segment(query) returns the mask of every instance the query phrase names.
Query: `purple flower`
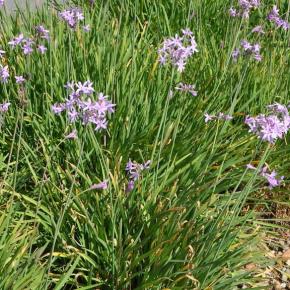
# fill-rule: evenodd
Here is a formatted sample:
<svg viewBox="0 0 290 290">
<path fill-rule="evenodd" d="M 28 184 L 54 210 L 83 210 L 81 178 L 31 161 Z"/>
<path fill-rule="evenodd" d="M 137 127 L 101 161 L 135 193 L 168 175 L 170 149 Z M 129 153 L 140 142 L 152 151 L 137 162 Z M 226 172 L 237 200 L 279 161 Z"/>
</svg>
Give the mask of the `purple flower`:
<svg viewBox="0 0 290 290">
<path fill-rule="evenodd" d="M 37 50 L 38 48 L 38 51 L 42 54 L 46 54 L 44 53 L 48 50 L 47 49 L 44 45 L 38 45 Z"/>
<path fill-rule="evenodd" d="M 255 33 L 264 34 L 265 33 L 262 26 L 260 25 L 256 26 L 252 29 L 252 31 L 250 32 Z"/>
<path fill-rule="evenodd" d="M 91 30 L 90 25 L 87 25 L 83 26 L 83 31 L 88 32 Z"/>
<path fill-rule="evenodd" d="M 7 43 L 13 47 L 11 48 L 14 48 L 18 45 L 22 43 L 24 40 L 24 36 L 23 34 L 19 34 L 18 36 L 14 38 L 9 42 Z"/>
<path fill-rule="evenodd" d="M 127 193 L 131 192 L 134 188 L 135 187 L 135 183 L 134 180 L 130 180 L 127 185 L 126 189 L 126 193 Z"/>
<path fill-rule="evenodd" d="M 186 64 L 188 60 L 194 53 L 198 51 L 197 48 L 197 44 L 194 37 L 192 32 L 188 28 L 182 30 L 182 36 L 174 35 L 176 36 L 164 40 L 162 47 L 158 50 L 159 60 L 160 64 L 164 65 L 168 62 L 175 66 L 180 73 L 185 69 Z"/>
<path fill-rule="evenodd" d="M 237 61 L 239 56 L 240 56 L 240 50 L 239 49 L 235 49 L 232 54 L 233 60 L 236 62 Z"/>
<path fill-rule="evenodd" d="M 65 105 L 63 104 L 55 104 L 51 106 L 51 108 L 54 114 L 59 114 L 63 111 L 65 110 Z"/>
<path fill-rule="evenodd" d="M 205 123 L 208 123 L 209 121 L 216 120 L 221 120 L 226 121 L 231 120 L 234 118 L 231 115 L 225 114 L 221 112 L 220 112 L 216 115 L 210 115 L 206 113 L 204 115 L 205 119 Z"/>
<path fill-rule="evenodd" d="M 240 55 L 246 56 L 250 56 L 253 59 L 257 61 L 261 61 L 262 60 L 262 56 L 260 54 L 261 45 L 257 43 L 253 44 L 250 43 L 246 40 L 242 40 L 240 44 L 241 45 L 241 49 L 238 48 L 233 51 L 232 56 L 235 63 Z"/>
<path fill-rule="evenodd" d="M 44 26 L 40 25 L 38 26 L 36 26 L 35 29 L 40 38 L 42 38 L 48 40 L 49 40 L 49 30 L 45 29 Z"/>
<path fill-rule="evenodd" d="M 271 173 L 263 173 L 262 176 L 264 176 L 267 180 L 269 184 L 269 188 L 271 189 L 275 187 L 279 186 L 284 178 L 284 176 L 278 177 L 277 178 L 277 174 L 276 171 L 272 171 Z"/>
<path fill-rule="evenodd" d="M 4 67 L 0 65 L 0 80 L 2 83 L 6 83 L 8 82 L 9 74 L 9 70 L 8 66 L 4 66 Z"/>
<path fill-rule="evenodd" d="M 83 83 L 68 82 L 65 86 L 69 92 L 69 96 L 63 104 L 55 104 L 52 108 L 55 113 L 60 113 L 66 109 L 70 122 L 74 122 L 80 119 L 84 125 L 90 123 L 94 125 L 96 131 L 106 130 L 108 126 L 107 115 L 114 112 L 114 108 L 116 105 L 109 101 L 107 96 L 99 92 L 97 101 L 93 101 L 91 98 L 87 98 L 87 96 L 91 96 L 95 91 L 90 81 L 87 81 Z"/>
<path fill-rule="evenodd" d="M 275 24 L 278 28 L 282 27 L 284 30 L 288 30 L 290 28 L 290 24 L 287 21 L 280 18 L 279 14 L 279 10 L 275 4 L 272 9 L 268 15 L 268 17 L 269 21 Z"/>
<path fill-rule="evenodd" d="M 230 115 L 226 114 L 225 114 L 221 112 L 219 114 L 218 112 L 217 119 L 222 120 L 226 120 L 224 121 L 231 120 L 234 118 Z"/>
<path fill-rule="evenodd" d="M 241 45 L 244 50 L 245 51 L 249 51 L 247 50 L 251 51 L 252 50 L 252 46 L 248 41 L 244 40 L 242 40 L 241 43 Z"/>
<path fill-rule="evenodd" d="M 215 115 L 210 115 L 207 113 L 204 114 L 205 119 L 205 123 L 209 123 L 208 122 L 213 120 L 217 118 L 216 117 Z"/>
<path fill-rule="evenodd" d="M 229 13 L 231 17 L 235 17 L 239 15 L 236 9 L 232 7 L 229 9 Z"/>
<path fill-rule="evenodd" d="M 27 80 L 22 76 L 15 76 L 16 82 L 17 84 L 21 84 L 25 82 Z"/>
<path fill-rule="evenodd" d="M 28 55 L 32 53 L 33 51 L 32 45 L 34 44 L 34 40 L 33 42 L 32 39 L 28 38 L 26 39 L 24 39 L 23 42 L 24 43 L 22 47 L 23 53 L 26 55 Z"/>
<path fill-rule="evenodd" d="M 287 132 L 290 128 L 290 119 L 288 110 L 286 106 L 276 103 L 267 107 L 273 113 L 268 115 L 261 114 L 256 117 L 252 117 L 246 116 L 245 123 L 250 127 L 249 131 L 257 135 L 261 140 L 266 141 L 273 143 L 278 139 L 282 139 Z"/>
<path fill-rule="evenodd" d="M 138 180 L 141 174 L 144 170 L 148 170 L 150 168 L 151 160 L 149 160 L 142 164 L 136 163 L 138 162 L 132 162 L 130 158 L 128 162 L 126 165 L 125 171 L 126 170 L 128 175 L 129 175 L 130 180 L 136 181 L 137 180 Z"/>
<path fill-rule="evenodd" d="M 77 137 L 77 131 L 75 128 L 73 131 L 65 136 L 66 139 L 76 139 Z"/>
<path fill-rule="evenodd" d="M 175 89 L 183 92 L 187 92 L 191 94 L 193 96 L 197 96 L 197 91 L 195 91 L 195 87 L 194 85 L 179 83 L 177 87 Z"/>
<path fill-rule="evenodd" d="M 81 10 L 77 8 L 72 8 L 70 9 L 62 11 L 64 12 L 59 13 L 60 18 L 61 18 L 73 29 L 75 29 L 77 25 L 80 21 L 84 20 L 84 18 L 83 14 Z"/>
<path fill-rule="evenodd" d="M 271 172 L 270 173 L 267 166 L 263 166 L 263 167 L 258 173 L 260 176 L 265 178 L 269 184 L 269 188 L 271 189 L 275 187 L 279 186 L 284 178 L 284 176 L 278 177 L 277 178 L 277 174 L 275 170 Z M 253 170 L 257 170 L 257 168 L 250 164 L 247 164 L 247 168 Z"/>
<path fill-rule="evenodd" d="M 246 165 L 247 169 L 256 170 L 257 168 L 250 164 L 248 164 Z"/>
<path fill-rule="evenodd" d="M 12 103 L 6 102 L 8 103 L 4 103 L 0 104 L 0 113 L 4 113 L 8 111 L 9 107 L 11 104 Z"/>
<path fill-rule="evenodd" d="M 4 6 L 4 0 L 0 0 L 0 7 Z"/>
<path fill-rule="evenodd" d="M 91 95 L 95 91 L 93 87 L 92 88 L 93 83 L 89 81 L 87 81 L 83 83 L 79 82 L 76 84 L 76 88 L 77 88 L 76 92 L 79 96 L 80 94 Z"/>
<path fill-rule="evenodd" d="M 91 190 L 98 189 L 102 189 L 104 190 L 108 188 L 108 180 L 104 180 L 104 181 L 97 184 L 93 184 L 90 188 Z"/>
<path fill-rule="evenodd" d="M 229 11 L 230 16 L 235 17 L 249 18 L 251 10 L 259 7 L 260 5 L 260 0 L 239 0 L 237 9 L 233 7 L 230 8 Z"/>
</svg>

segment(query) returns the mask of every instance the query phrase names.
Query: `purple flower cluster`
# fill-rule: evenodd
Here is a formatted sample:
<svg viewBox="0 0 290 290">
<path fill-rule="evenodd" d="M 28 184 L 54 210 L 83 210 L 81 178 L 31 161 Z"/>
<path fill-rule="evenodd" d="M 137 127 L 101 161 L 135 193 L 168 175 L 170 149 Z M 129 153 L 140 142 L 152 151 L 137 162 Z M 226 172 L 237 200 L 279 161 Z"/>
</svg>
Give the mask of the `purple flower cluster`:
<svg viewBox="0 0 290 290">
<path fill-rule="evenodd" d="M 6 113 L 8 111 L 9 107 L 11 104 L 12 103 L 6 102 L 8 103 L 4 103 L 0 104 L 0 113 Z"/>
<path fill-rule="evenodd" d="M 278 28 L 282 27 L 284 30 L 288 30 L 290 27 L 290 23 L 285 20 L 281 19 L 279 15 L 279 10 L 275 4 L 273 7 L 273 8 L 268 15 L 268 19 L 275 24 Z"/>
<path fill-rule="evenodd" d="M 245 122 L 250 128 L 249 132 L 256 134 L 261 140 L 266 141 L 273 143 L 278 139 L 282 139 L 287 132 L 290 128 L 290 118 L 288 110 L 286 106 L 276 103 L 267 107 L 272 113 L 268 115 L 261 114 L 255 117 L 251 117 L 247 116 Z"/>
<path fill-rule="evenodd" d="M 231 7 L 229 11 L 230 16 L 235 17 L 249 18 L 250 12 L 251 10 L 259 7 L 260 5 L 260 0 L 239 0 L 238 3 L 238 8 L 235 8 Z"/>
<path fill-rule="evenodd" d="M 258 43 L 252 44 L 245 40 L 243 40 L 240 42 L 241 48 L 235 49 L 232 54 L 234 61 L 237 61 L 239 57 L 239 56 L 243 55 L 244 56 L 249 56 L 255 60 L 259 62 L 262 60 L 262 57 L 260 53 L 261 46 Z"/>
<path fill-rule="evenodd" d="M 149 160 L 142 164 L 140 164 L 136 162 L 132 162 L 130 158 L 128 162 L 127 161 L 126 167 L 125 169 L 130 179 L 127 186 L 127 190 L 125 191 L 129 192 L 133 190 L 135 183 L 139 178 L 142 172 L 150 168 L 151 160 Z"/>
<path fill-rule="evenodd" d="M 164 40 L 162 47 L 158 50 L 159 58 L 159 62 L 163 65 L 170 61 L 172 65 L 176 67 L 179 72 L 184 71 L 187 61 L 194 53 L 198 51 L 197 48 L 197 44 L 193 35 L 193 32 L 188 29 L 182 29 L 182 36 L 178 36 L 172 37 Z"/>
<path fill-rule="evenodd" d="M 9 69 L 7 65 L 5 66 L 0 65 L 0 80 L 2 83 L 6 83 L 8 82 L 9 74 Z"/>
<path fill-rule="evenodd" d="M 45 53 L 47 49 L 43 44 L 39 44 L 39 40 L 49 40 L 49 31 L 46 29 L 41 25 L 35 27 L 36 33 L 36 34 L 35 38 L 28 38 L 30 37 L 25 38 L 23 34 L 19 34 L 18 36 L 13 38 L 12 40 L 7 43 L 14 49 L 19 46 L 22 50 L 24 54 L 25 55 L 29 55 L 34 52 L 34 48 L 42 54 L 44 54 Z"/>
<path fill-rule="evenodd" d="M 197 92 L 198 93 L 195 89 L 195 86 L 193 85 L 181 83 L 179 83 L 175 89 L 179 91 L 186 92 L 190 93 L 192 96 L 197 96 Z"/>
<path fill-rule="evenodd" d="M 57 103 L 52 106 L 52 110 L 55 114 L 59 114 L 65 110 L 71 123 L 75 122 L 80 119 L 83 124 L 87 124 L 91 123 L 95 125 L 96 132 L 107 128 L 108 123 L 106 118 L 108 113 L 113 113 L 115 105 L 110 101 L 106 99 L 109 98 L 102 93 L 98 94 L 98 101 L 93 101 L 88 97 L 92 95 L 95 91 L 92 86 L 92 82 L 88 81 L 83 83 L 79 82 L 77 83 L 67 83 L 66 87 L 69 92 L 69 96 L 64 103 Z"/>
<path fill-rule="evenodd" d="M 59 13 L 60 18 L 64 20 L 69 26 L 70 28 L 75 29 L 77 26 L 79 22 L 84 20 L 84 16 L 81 9 L 75 7 L 75 8 L 68 9 L 63 11 Z"/>
<path fill-rule="evenodd" d="M 271 189 L 280 185 L 284 178 L 284 176 L 279 177 L 278 178 L 277 173 L 275 170 L 271 172 L 269 171 L 267 166 L 265 166 L 259 171 L 259 175 L 265 178 L 267 181 L 269 185 L 270 190 Z M 247 167 L 249 169 L 256 170 L 257 168 L 250 164 L 248 164 Z"/>
<path fill-rule="evenodd" d="M 225 114 L 221 112 L 219 112 L 219 113 L 215 115 L 211 115 L 206 113 L 204 115 L 205 119 L 205 123 L 208 123 L 210 121 L 217 120 L 221 120 L 225 121 L 234 119 L 233 118 L 231 115 Z"/>
<path fill-rule="evenodd" d="M 3 7 L 4 5 L 4 0 L 0 0 L 0 7 Z"/>
</svg>

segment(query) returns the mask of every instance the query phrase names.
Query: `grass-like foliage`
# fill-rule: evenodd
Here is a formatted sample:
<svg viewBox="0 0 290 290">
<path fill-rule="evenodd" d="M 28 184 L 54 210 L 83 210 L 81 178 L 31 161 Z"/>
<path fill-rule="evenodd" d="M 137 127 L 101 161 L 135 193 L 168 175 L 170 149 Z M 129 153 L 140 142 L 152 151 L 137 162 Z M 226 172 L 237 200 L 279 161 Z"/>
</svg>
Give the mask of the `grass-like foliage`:
<svg viewBox="0 0 290 290">
<path fill-rule="evenodd" d="M 266 266 L 267 261 L 260 245 L 266 224 L 254 209 L 271 184 L 269 173 L 275 169 L 277 176 L 286 175 L 272 191 L 280 193 L 287 202 L 290 153 L 286 133 L 270 143 L 255 136 L 244 122 L 245 117 L 267 112 L 266 106 L 276 102 L 286 105 L 289 99 L 289 31 L 277 26 L 266 18 L 275 1 L 266 1 L 257 8 L 251 8 L 249 18 L 229 16 L 230 4 L 222 0 L 191 1 L 187 0 L 97 0 L 48 3 L 35 11 L 20 9 L 11 14 L 1 8 L 0 49 L 5 51 L 0 60 L 1 67 L 9 66 L 9 79 L 0 83 L 0 103 L 10 102 L 9 110 L 1 113 L 0 152 L 0 289 L 208 289 L 233 289 L 242 284 L 251 289 L 260 278 L 244 266 L 253 263 Z M 91 81 L 96 92 L 89 96 L 94 103 L 101 91 L 115 105 L 114 112 L 107 114 L 107 129 L 97 130 L 92 122 L 84 125 L 81 119 L 71 124 L 66 111 L 55 115 L 51 106 L 67 102 L 68 91 L 64 86 L 68 81 L 83 82 Z M 168 61 L 163 67 L 159 62 L 158 53 L 164 40 L 179 34 L 188 27 L 194 35 L 198 51 L 187 59 L 185 69 L 181 72 Z M 231 55 L 244 39 L 260 45 L 261 61 L 256 61 L 248 51 L 235 61 Z M 58 13 L 74 6 L 80 7 L 85 18 L 78 24 L 69 26 Z M 9 41 L 20 34 L 32 38 L 34 51 L 26 55 L 18 45 L 13 49 Z M 139 164 L 138 178 L 132 178 L 125 169 L 130 158 Z M 35 28 L 40 24 L 49 30 L 49 39 L 37 38 Z M 288 1 L 280 1 L 280 16 L 287 20 Z M 196 96 L 179 88 L 180 83 L 195 85 Z M 256 25 L 263 25 L 264 34 L 251 32 Z M 48 49 L 42 53 L 34 47 L 42 44 Z M 205 113 L 216 116 L 211 121 L 205 122 Z M 21 76 L 26 80 L 22 83 L 16 83 L 15 76 Z M 141 166 L 148 160 L 152 160 L 147 169 Z M 98 187 L 101 181 L 106 181 L 108 186 Z M 220 112 L 233 117 L 226 120 Z M 85 31 L 82 26 L 90 24 L 90 28 Z M 258 169 L 246 168 L 250 163 Z M 65 137 L 73 131 L 72 139 Z M 89 97 L 82 96 L 87 102 Z"/>
</svg>

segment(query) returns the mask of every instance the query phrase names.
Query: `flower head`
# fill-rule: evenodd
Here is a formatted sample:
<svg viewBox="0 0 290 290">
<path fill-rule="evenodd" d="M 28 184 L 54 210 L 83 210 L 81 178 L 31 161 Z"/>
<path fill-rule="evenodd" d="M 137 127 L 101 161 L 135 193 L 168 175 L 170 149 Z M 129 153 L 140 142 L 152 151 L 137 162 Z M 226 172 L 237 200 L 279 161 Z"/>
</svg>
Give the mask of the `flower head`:
<svg viewBox="0 0 290 290">
<path fill-rule="evenodd" d="M 44 39 L 49 40 L 49 30 L 45 29 L 44 26 L 40 25 L 39 25 L 35 27 L 36 32 L 39 37 Z"/>
<path fill-rule="evenodd" d="M 15 76 L 15 79 L 17 84 L 21 84 L 25 82 L 26 80 L 23 76 L 19 75 L 21 76 Z"/>
<path fill-rule="evenodd" d="M 66 139 L 76 139 L 77 137 L 77 131 L 75 128 L 73 131 L 65 136 Z"/>
<path fill-rule="evenodd" d="M 0 81 L 3 83 L 7 83 L 8 81 L 9 75 L 10 77 L 9 73 L 9 69 L 7 65 L 3 67 L 3 66 L 0 65 Z"/>
<path fill-rule="evenodd" d="M 65 10 L 59 13 L 60 18 L 64 20 L 72 29 L 75 29 L 77 25 L 80 21 L 84 20 L 84 17 L 82 11 L 78 8 L 70 8 L 72 9 Z"/>
<path fill-rule="evenodd" d="M 70 122 L 75 122 L 81 119 L 83 124 L 88 124 L 90 123 L 94 125 L 96 131 L 100 131 L 106 129 L 108 125 L 107 119 L 107 115 L 114 112 L 115 105 L 103 93 L 99 93 L 96 101 L 92 100 L 91 97 L 95 91 L 92 82 L 88 81 L 82 83 L 68 82 L 65 86 L 69 92 L 69 96 L 64 103 L 60 104 L 54 104 L 52 107 L 53 113 L 58 114 L 62 112 L 62 111 L 66 111 Z"/>
<path fill-rule="evenodd" d="M 38 51 L 42 54 L 46 54 L 44 53 L 48 50 L 47 49 L 44 45 L 38 45 L 37 50 L 38 48 Z"/>
<path fill-rule="evenodd" d="M 182 72 L 185 68 L 186 64 L 188 60 L 194 53 L 198 51 L 197 48 L 197 44 L 194 37 L 192 32 L 188 28 L 182 30 L 182 36 L 176 35 L 173 37 L 164 40 L 162 47 L 158 51 L 159 58 L 159 62 L 163 65 L 169 62 L 176 67 L 179 72 Z"/>
<path fill-rule="evenodd" d="M 8 111 L 9 107 L 11 104 L 12 103 L 7 102 L 5 103 L 0 104 L 0 113 L 4 113 Z"/>
<path fill-rule="evenodd" d="M 255 117 L 246 116 L 245 123 L 250 127 L 249 131 L 257 135 L 261 140 L 266 141 L 273 143 L 278 139 L 282 139 L 287 132 L 290 128 L 290 119 L 288 110 L 286 106 L 276 103 L 267 107 L 272 113 L 268 115 L 261 114 Z"/>
</svg>

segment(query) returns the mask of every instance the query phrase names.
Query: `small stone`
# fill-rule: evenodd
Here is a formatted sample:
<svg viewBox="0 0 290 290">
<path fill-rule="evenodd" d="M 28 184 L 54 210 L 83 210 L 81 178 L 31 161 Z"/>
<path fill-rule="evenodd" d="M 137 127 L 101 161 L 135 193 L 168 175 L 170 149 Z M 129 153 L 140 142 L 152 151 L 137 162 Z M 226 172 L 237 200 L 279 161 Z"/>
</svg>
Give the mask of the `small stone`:
<svg viewBox="0 0 290 290">
<path fill-rule="evenodd" d="M 290 249 L 286 250 L 282 255 L 282 259 L 285 260 L 290 260 Z"/>
<path fill-rule="evenodd" d="M 245 265 L 245 269 L 249 271 L 253 270 L 257 268 L 256 265 L 257 264 L 252 263 L 248 263 L 250 264 Z"/>
</svg>

